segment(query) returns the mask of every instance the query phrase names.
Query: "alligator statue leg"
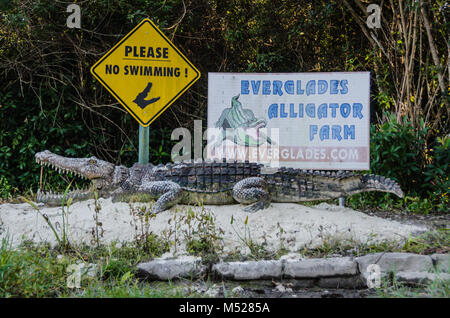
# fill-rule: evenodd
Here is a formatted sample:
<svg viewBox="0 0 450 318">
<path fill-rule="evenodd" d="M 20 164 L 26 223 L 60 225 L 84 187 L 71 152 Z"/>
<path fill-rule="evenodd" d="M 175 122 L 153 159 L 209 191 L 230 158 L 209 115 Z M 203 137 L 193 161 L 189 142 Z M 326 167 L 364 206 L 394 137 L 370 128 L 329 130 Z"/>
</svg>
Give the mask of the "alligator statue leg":
<svg viewBox="0 0 450 318">
<path fill-rule="evenodd" d="M 252 204 L 245 208 L 244 211 L 252 213 L 257 211 L 268 207 L 270 203 L 270 196 L 266 189 L 266 183 L 264 179 L 259 177 L 250 177 L 240 181 L 236 183 L 233 189 L 232 193 L 235 200 L 242 204 Z"/>
<path fill-rule="evenodd" d="M 181 200 L 182 196 L 182 189 L 177 183 L 169 181 L 156 181 L 152 182 L 148 182 L 144 183 L 138 188 L 138 192 L 142 192 L 150 194 L 153 197 L 158 199 L 153 207 L 152 213 L 155 214 L 162 212 L 176 204 Z"/>
</svg>

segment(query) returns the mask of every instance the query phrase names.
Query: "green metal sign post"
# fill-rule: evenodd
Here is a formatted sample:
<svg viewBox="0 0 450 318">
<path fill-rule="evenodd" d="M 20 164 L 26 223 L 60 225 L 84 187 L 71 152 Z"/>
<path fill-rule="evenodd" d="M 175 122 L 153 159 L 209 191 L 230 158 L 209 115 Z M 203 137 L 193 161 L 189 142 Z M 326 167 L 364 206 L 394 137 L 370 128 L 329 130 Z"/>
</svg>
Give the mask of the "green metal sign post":
<svg viewBox="0 0 450 318">
<path fill-rule="evenodd" d="M 149 162 L 149 126 L 145 127 L 141 125 L 139 125 L 139 157 L 138 159 L 140 164 L 145 165 Z"/>
</svg>

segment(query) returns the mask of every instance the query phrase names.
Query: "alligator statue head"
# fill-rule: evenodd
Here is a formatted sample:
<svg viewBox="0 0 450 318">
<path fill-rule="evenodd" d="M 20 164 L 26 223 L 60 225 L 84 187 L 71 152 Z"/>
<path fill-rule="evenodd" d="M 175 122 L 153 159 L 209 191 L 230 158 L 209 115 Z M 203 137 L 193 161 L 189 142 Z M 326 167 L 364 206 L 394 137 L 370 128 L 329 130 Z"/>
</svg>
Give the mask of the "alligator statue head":
<svg viewBox="0 0 450 318">
<path fill-rule="evenodd" d="M 36 162 L 42 165 L 49 166 L 61 173 L 72 173 L 82 178 L 90 180 L 91 184 L 89 189 L 72 191 L 66 194 L 66 198 L 78 199 L 80 200 L 94 197 L 94 189 L 100 196 L 103 193 L 110 193 L 119 187 L 122 182 L 128 177 L 128 168 L 121 166 L 117 166 L 109 162 L 101 160 L 95 157 L 83 158 L 72 158 L 64 157 L 53 153 L 50 151 L 46 150 L 35 154 Z M 43 193 L 38 190 L 37 201 L 42 202 L 60 204 L 63 197 L 63 193 Z"/>
</svg>

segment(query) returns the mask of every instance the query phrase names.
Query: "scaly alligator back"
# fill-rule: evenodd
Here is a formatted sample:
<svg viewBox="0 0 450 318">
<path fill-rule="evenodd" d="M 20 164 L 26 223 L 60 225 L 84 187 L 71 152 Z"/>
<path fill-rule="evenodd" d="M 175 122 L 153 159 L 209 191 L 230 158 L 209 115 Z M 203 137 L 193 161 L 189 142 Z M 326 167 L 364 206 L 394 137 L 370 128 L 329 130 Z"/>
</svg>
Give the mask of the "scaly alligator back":
<svg viewBox="0 0 450 318">
<path fill-rule="evenodd" d="M 161 165 L 153 169 L 152 174 L 145 174 L 152 177 L 143 181 L 172 181 L 180 185 L 185 192 L 182 203 L 189 204 L 194 204 L 201 201 L 205 204 L 230 204 L 234 202 L 231 191 L 236 183 L 249 177 L 260 177 L 264 179 L 272 202 L 297 202 L 317 200 L 324 200 L 347 196 L 362 192 L 376 191 L 391 192 L 402 198 L 403 194 L 397 183 L 381 176 L 356 174 L 348 171 L 316 171 L 287 168 L 281 168 L 272 174 L 260 164 L 245 162 L 202 162 L 185 162 L 174 164 Z"/>
<path fill-rule="evenodd" d="M 281 168 L 277 172 L 271 175 L 265 175 L 265 179 L 268 186 L 268 191 L 271 195 L 271 202 L 295 202 L 319 200 L 324 200 L 348 196 L 358 193 L 364 192 L 375 191 L 390 192 L 402 198 L 403 192 L 395 181 L 385 177 L 368 174 L 362 175 L 347 171 L 311 171 L 295 169 Z"/>
<path fill-rule="evenodd" d="M 203 161 L 197 162 L 187 161 L 181 163 L 161 165 L 151 168 L 151 172 L 145 173 L 141 182 L 171 181 L 179 185 L 184 191 L 181 203 L 186 204 L 196 204 L 199 202 L 216 205 L 233 204 L 235 201 L 232 196 L 232 190 L 236 183 L 250 177 L 260 177 L 262 165 L 256 163 L 242 162 L 233 162 Z"/>
</svg>

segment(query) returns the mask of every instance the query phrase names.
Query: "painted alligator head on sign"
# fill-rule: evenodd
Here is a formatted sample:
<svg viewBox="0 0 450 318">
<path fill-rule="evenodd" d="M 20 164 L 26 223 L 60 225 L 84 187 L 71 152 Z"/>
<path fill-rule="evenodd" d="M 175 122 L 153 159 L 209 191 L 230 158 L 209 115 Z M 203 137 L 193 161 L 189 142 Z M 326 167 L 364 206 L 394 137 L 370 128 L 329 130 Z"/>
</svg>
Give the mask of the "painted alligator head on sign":
<svg viewBox="0 0 450 318">
<path fill-rule="evenodd" d="M 101 160 L 95 157 L 83 158 L 70 158 L 61 156 L 46 150 L 35 154 L 36 162 L 44 166 L 49 166 L 61 173 L 71 173 L 80 177 L 91 181 L 91 185 L 89 189 L 71 191 L 67 194 L 66 199 L 70 198 L 75 199 L 86 199 L 94 197 L 94 190 L 100 195 L 103 193 L 109 193 L 120 187 L 121 182 L 125 180 L 128 175 L 128 168 L 121 166 L 117 166 L 109 162 Z M 43 193 L 38 190 L 37 199 L 38 202 L 42 202 L 60 204 L 63 197 L 63 193 Z"/>
<path fill-rule="evenodd" d="M 231 103 L 231 107 L 224 109 L 219 119 L 215 124 L 216 128 L 220 128 L 223 129 L 223 138 L 217 143 L 221 144 L 226 139 L 228 139 L 239 145 L 246 146 L 258 146 L 267 143 L 272 144 L 271 139 L 261 132 L 260 129 L 266 127 L 266 120 L 256 118 L 252 110 L 243 108 L 241 103 L 238 99 L 240 95 L 232 97 Z"/>
</svg>

